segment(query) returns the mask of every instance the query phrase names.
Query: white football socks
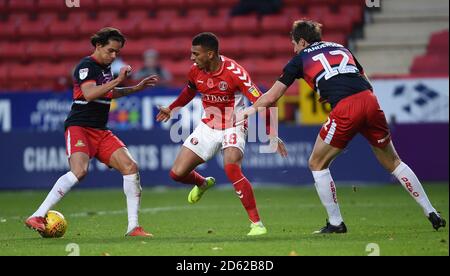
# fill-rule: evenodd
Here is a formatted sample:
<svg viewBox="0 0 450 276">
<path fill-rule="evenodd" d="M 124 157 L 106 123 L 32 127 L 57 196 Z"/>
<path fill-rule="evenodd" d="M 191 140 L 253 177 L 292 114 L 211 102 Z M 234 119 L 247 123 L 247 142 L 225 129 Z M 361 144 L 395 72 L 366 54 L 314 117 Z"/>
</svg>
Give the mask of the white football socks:
<svg viewBox="0 0 450 276">
<path fill-rule="evenodd" d="M 128 228 L 127 233 L 131 232 L 135 227 L 139 226 L 138 219 L 138 215 L 140 203 L 142 189 L 140 183 L 140 179 L 139 174 L 133 174 L 131 175 L 124 175 L 123 177 L 124 183 L 123 181 L 124 192 L 126 196 L 127 203 L 128 217 Z"/>
<path fill-rule="evenodd" d="M 73 186 L 79 182 L 79 181 L 76 177 L 72 172 L 69 172 L 59 178 L 46 198 L 39 208 L 31 217 L 45 217 L 48 211 L 62 199 L 66 193 L 70 191 Z"/>
<path fill-rule="evenodd" d="M 326 169 L 321 171 L 312 171 L 313 176 L 315 181 L 315 186 L 322 203 L 326 209 L 328 214 L 330 224 L 336 226 L 340 225 L 343 221 L 337 201 L 336 188 L 329 169 Z"/>
<path fill-rule="evenodd" d="M 436 211 L 431 204 L 420 182 L 415 174 L 405 163 L 401 162 L 397 167 L 392 173 L 399 181 L 402 185 L 410 194 L 423 209 L 426 216 L 430 213 Z"/>
</svg>

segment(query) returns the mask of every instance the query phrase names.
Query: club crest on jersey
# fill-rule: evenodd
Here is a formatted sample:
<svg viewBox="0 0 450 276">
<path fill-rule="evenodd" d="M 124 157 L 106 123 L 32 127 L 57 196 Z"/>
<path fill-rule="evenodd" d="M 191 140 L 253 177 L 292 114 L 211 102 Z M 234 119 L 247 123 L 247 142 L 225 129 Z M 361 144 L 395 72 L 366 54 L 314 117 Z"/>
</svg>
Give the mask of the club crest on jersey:
<svg viewBox="0 0 450 276">
<path fill-rule="evenodd" d="M 79 77 L 82 81 L 83 80 L 87 77 L 89 72 L 89 68 L 82 68 L 84 69 L 80 69 L 79 72 Z"/>
<path fill-rule="evenodd" d="M 208 79 L 207 82 L 208 89 L 209 87 L 210 89 L 214 87 L 214 83 L 213 79 Z"/>
<path fill-rule="evenodd" d="M 220 91 L 226 91 L 228 88 L 228 83 L 224 81 L 222 81 L 219 83 L 219 87 Z"/>
<path fill-rule="evenodd" d="M 78 140 L 76 144 L 75 143 L 75 147 L 85 147 L 85 145 L 82 140 Z"/>
<path fill-rule="evenodd" d="M 199 142 L 197 138 L 193 137 L 190 141 L 192 145 L 197 145 Z"/>
<path fill-rule="evenodd" d="M 260 95 L 260 93 L 258 89 L 254 86 L 253 86 L 247 91 L 250 93 L 255 97 L 259 97 Z"/>
</svg>

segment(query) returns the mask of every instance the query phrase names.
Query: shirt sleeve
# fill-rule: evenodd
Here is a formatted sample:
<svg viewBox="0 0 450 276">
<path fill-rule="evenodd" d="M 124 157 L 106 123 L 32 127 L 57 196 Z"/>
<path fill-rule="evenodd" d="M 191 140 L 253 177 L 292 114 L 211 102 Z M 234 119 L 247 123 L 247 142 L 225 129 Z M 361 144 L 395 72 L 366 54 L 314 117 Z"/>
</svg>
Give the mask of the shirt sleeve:
<svg viewBox="0 0 450 276">
<path fill-rule="evenodd" d="M 236 65 L 237 69 L 234 70 L 236 71 L 232 71 L 233 79 L 240 92 L 247 98 L 248 98 L 251 103 L 254 103 L 262 94 L 258 87 L 253 83 L 249 74 L 248 73 L 242 66 Z M 238 72 L 239 73 L 234 73 L 234 72 Z"/>
<path fill-rule="evenodd" d="M 292 85 L 293 82 L 297 79 L 303 78 L 303 64 L 300 55 L 298 55 L 289 61 L 289 63 L 283 68 L 283 73 L 278 80 L 284 84 L 288 87 Z"/>
<path fill-rule="evenodd" d="M 86 62 L 81 62 L 76 68 L 74 72 L 74 78 L 76 82 L 77 83 L 81 86 L 83 83 L 87 82 L 92 81 L 96 82 L 98 75 L 102 72 L 98 72 L 98 70 L 92 63 Z"/>
</svg>

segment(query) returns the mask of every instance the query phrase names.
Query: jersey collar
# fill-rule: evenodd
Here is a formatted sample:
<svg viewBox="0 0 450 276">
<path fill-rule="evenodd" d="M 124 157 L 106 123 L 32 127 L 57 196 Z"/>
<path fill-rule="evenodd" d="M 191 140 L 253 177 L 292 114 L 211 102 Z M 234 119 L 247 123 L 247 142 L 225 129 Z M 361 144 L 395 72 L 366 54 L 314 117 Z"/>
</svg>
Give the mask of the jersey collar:
<svg viewBox="0 0 450 276">
<path fill-rule="evenodd" d="M 219 70 L 218 70 L 214 72 L 209 73 L 214 77 L 221 75 L 224 69 L 225 65 L 225 60 L 223 56 L 221 54 L 220 58 L 222 62 L 222 64 Z"/>
</svg>

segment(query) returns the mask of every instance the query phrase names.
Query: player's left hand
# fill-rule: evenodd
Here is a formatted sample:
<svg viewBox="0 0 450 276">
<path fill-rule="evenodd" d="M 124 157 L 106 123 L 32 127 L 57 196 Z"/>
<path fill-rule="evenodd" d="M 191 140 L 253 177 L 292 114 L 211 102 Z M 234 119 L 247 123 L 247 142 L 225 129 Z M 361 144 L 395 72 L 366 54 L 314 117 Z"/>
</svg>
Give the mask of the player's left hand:
<svg viewBox="0 0 450 276">
<path fill-rule="evenodd" d="M 282 140 L 282 139 L 278 137 L 274 137 L 270 139 L 270 145 L 276 147 L 276 150 L 280 156 L 284 157 L 284 158 L 288 156 L 288 152 L 285 144 Z"/>
<path fill-rule="evenodd" d="M 157 83 L 159 80 L 157 75 L 152 75 L 145 78 L 138 84 L 135 87 L 136 90 L 139 91 L 149 87 L 154 87 Z"/>
</svg>

